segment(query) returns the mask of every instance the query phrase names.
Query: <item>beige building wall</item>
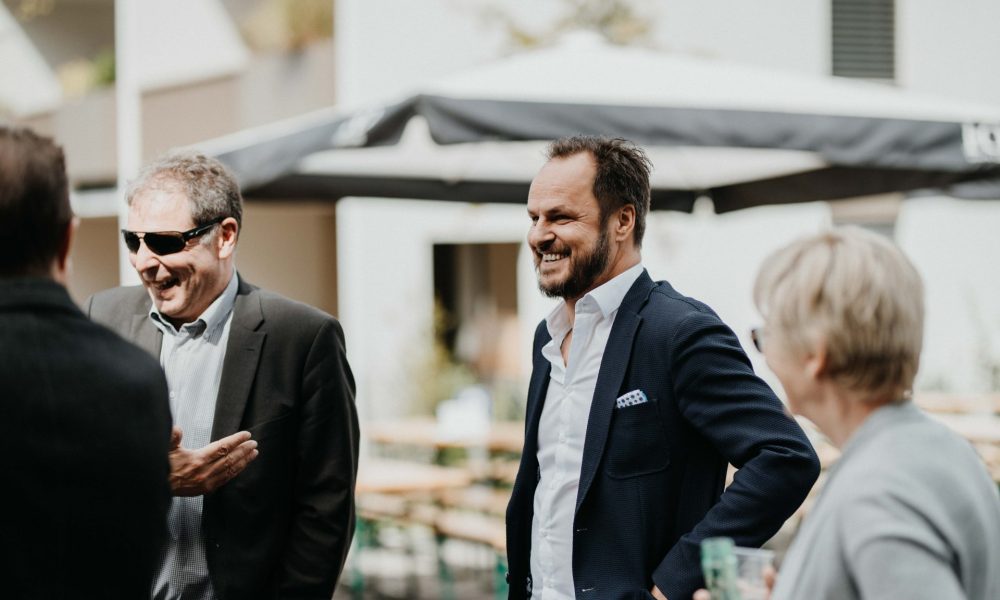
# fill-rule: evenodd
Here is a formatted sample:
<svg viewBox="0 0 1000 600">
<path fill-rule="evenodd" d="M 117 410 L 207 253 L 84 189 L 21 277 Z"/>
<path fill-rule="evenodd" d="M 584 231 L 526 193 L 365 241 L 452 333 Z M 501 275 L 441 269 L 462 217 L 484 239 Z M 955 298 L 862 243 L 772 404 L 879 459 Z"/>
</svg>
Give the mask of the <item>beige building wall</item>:
<svg viewBox="0 0 1000 600">
<path fill-rule="evenodd" d="M 116 217 L 82 218 L 71 251 L 71 269 L 68 286 L 72 298 L 79 303 L 83 303 L 92 293 L 118 285 L 118 225 Z"/>
<path fill-rule="evenodd" d="M 142 96 L 143 162 L 154 159 L 174 147 L 184 146 L 239 130 L 245 124 L 241 122 L 238 108 L 240 103 L 238 76 L 229 76 L 193 84 L 146 91 Z"/>
<path fill-rule="evenodd" d="M 271 203 L 248 201 L 245 206 L 244 225 L 238 246 L 237 267 L 240 273 L 252 283 L 314 306 L 332 314 L 337 315 L 337 268 L 335 206 L 331 203 L 286 202 Z M 83 303 L 92 293 L 118 285 L 118 266 L 119 237 L 116 217 L 82 218 L 71 255 L 72 271 L 67 285 L 75 302 Z"/>
<path fill-rule="evenodd" d="M 336 316 L 338 307 L 335 203 L 247 201 L 245 208 L 243 230 L 238 244 L 237 265 L 240 273 L 251 283 L 317 307 Z"/>
</svg>

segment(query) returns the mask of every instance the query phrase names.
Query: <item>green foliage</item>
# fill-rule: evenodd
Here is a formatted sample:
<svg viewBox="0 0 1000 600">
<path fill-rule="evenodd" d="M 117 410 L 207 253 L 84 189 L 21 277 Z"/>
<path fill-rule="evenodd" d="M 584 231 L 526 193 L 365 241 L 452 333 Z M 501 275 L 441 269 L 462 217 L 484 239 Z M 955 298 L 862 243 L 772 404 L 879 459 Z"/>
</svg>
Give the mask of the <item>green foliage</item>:
<svg viewBox="0 0 1000 600">
<path fill-rule="evenodd" d="M 21 0 L 14 6 L 14 14 L 17 19 L 23 22 L 28 22 L 34 19 L 51 14 L 55 6 L 55 0 Z"/>
<path fill-rule="evenodd" d="M 439 402 L 455 397 L 459 390 L 477 383 L 477 379 L 469 367 L 458 362 L 446 346 L 441 334 L 445 329 L 450 317 L 438 301 L 436 301 L 433 328 L 433 345 L 430 351 L 413 365 L 411 381 L 414 383 L 416 392 L 412 409 L 415 414 L 433 416 Z"/>
<path fill-rule="evenodd" d="M 93 72 L 93 82 L 96 87 L 110 87 L 116 82 L 116 70 L 115 53 L 113 49 L 105 48 L 98 53 L 92 60 Z"/>
<path fill-rule="evenodd" d="M 315 42 L 333 37 L 334 2 L 330 0 L 261 0 L 250 14 L 241 20 L 240 28 L 247 44 L 256 51 L 299 51 Z"/>
<path fill-rule="evenodd" d="M 332 37 L 333 33 L 333 3 L 329 0 L 283 0 L 289 46 L 293 49 L 301 49 L 313 42 Z"/>
</svg>

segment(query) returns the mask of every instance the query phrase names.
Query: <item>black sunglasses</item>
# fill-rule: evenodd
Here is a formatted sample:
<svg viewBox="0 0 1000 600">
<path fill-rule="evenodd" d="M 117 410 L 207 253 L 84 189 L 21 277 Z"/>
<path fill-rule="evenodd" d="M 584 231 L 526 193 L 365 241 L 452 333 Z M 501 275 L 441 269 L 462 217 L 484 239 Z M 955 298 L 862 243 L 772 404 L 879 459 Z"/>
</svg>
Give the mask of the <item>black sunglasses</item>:
<svg viewBox="0 0 1000 600">
<path fill-rule="evenodd" d="M 156 255 L 167 255 L 179 252 L 186 247 L 187 242 L 204 234 L 225 219 L 221 217 L 207 224 L 183 232 L 175 231 L 145 232 L 135 232 L 123 229 L 121 232 L 126 246 L 131 253 L 137 253 L 140 246 L 140 241 L 144 241 L 148 249 Z"/>
<path fill-rule="evenodd" d="M 764 351 L 765 331 L 766 330 L 762 327 L 751 328 L 750 332 L 752 341 L 757 351 L 763 353 Z"/>
</svg>

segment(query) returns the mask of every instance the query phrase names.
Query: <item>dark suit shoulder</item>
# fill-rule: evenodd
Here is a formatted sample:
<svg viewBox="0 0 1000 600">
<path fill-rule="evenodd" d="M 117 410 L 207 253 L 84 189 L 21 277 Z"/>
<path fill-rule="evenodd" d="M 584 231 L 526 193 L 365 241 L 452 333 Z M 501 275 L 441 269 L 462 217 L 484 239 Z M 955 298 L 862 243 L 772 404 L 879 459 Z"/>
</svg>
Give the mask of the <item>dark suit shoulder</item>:
<svg viewBox="0 0 1000 600">
<path fill-rule="evenodd" d="M 345 345 L 345 338 L 341 324 L 335 317 L 313 306 L 291 299 L 272 291 L 255 288 L 249 293 L 259 301 L 260 313 L 263 319 L 262 328 L 282 344 L 303 345 L 311 345 L 322 336 L 332 333 L 343 349 Z"/>
<path fill-rule="evenodd" d="M 80 327 L 83 337 L 91 349 L 90 353 L 82 353 L 81 361 L 87 361 L 87 354 L 94 358 L 91 374 L 95 376 L 115 378 L 120 384 L 132 385 L 139 387 L 158 386 L 165 382 L 159 362 L 143 350 L 108 328 L 96 322 L 81 319 Z"/>
<path fill-rule="evenodd" d="M 683 319 L 694 313 L 699 313 L 717 317 L 715 311 L 706 304 L 696 299 L 680 293 L 665 281 L 660 281 L 651 292 L 647 306 L 658 311 L 668 311 L 677 318 Z"/>
<path fill-rule="evenodd" d="M 639 312 L 643 319 L 643 326 L 647 334 L 654 332 L 668 339 L 672 339 L 680 332 L 693 329 L 698 330 L 706 328 L 714 329 L 725 325 L 715 311 L 705 303 L 678 292 L 668 282 L 659 282 L 649 295 L 648 299 Z"/>
<path fill-rule="evenodd" d="M 257 288 L 255 291 L 260 299 L 261 309 L 266 320 L 277 323 L 317 328 L 331 321 L 340 324 L 336 318 L 322 310 L 313 306 L 286 297 L 273 291 Z"/>
<path fill-rule="evenodd" d="M 100 291 L 91 296 L 85 303 L 85 310 L 92 319 L 98 322 L 105 323 L 114 322 L 124 317 L 148 311 L 151 306 L 151 301 L 148 293 L 142 285 L 137 286 L 123 286 Z"/>
</svg>

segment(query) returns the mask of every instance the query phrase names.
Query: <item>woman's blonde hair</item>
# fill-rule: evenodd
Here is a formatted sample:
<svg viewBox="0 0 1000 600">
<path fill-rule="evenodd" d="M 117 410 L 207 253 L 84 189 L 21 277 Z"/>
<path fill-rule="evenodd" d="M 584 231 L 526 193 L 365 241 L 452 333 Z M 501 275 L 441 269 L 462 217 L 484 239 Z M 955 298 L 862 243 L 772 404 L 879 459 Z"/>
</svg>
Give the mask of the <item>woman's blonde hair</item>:
<svg viewBox="0 0 1000 600">
<path fill-rule="evenodd" d="M 793 352 L 804 352 L 822 342 L 827 352 L 825 374 L 843 388 L 866 394 L 875 402 L 899 401 L 910 391 L 918 368 L 923 336 L 924 306 L 922 280 L 912 264 L 896 246 L 882 236 L 853 227 L 844 227 L 800 239 L 778 250 L 765 260 L 754 287 L 754 301 L 765 319 L 768 336 L 781 338 Z"/>
</svg>

